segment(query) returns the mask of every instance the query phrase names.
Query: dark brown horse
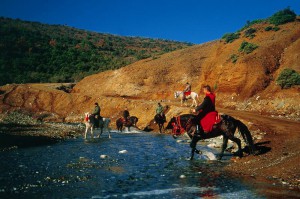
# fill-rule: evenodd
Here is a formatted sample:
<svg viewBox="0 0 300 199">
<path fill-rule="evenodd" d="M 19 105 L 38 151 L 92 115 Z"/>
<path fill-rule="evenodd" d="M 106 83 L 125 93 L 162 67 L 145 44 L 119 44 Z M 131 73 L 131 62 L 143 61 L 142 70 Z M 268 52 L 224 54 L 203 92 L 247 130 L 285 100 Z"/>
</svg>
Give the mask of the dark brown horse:
<svg viewBox="0 0 300 199">
<path fill-rule="evenodd" d="M 166 118 L 163 114 L 163 116 L 160 114 L 156 114 L 154 118 L 155 123 L 157 123 L 158 124 L 160 133 L 163 133 L 164 127 L 164 123 L 166 122 Z"/>
<path fill-rule="evenodd" d="M 133 126 L 137 128 L 139 128 L 136 125 L 138 121 L 138 118 L 135 116 L 130 116 L 128 120 L 127 121 L 123 118 L 118 118 L 120 119 L 116 120 L 116 126 L 118 131 L 121 132 L 122 132 L 123 128 L 123 126 L 128 127 L 129 132 L 130 131 L 130 127 Z"/>
<path fill-rule="evenodd" d="M 172 129 L 172 133 L 174 138 L 176 138 L 186 132 L 192 140 L 190 147 L 192 148 L 191 155 L 191 161 L 194 157 L 194 153 L 200 153 L 202 152 L 196 149 L 197 142 L 202 139 L 207 139 L 223 135 L 223 143 L 220 155 L 219 155 L 218 159 L 221 159 L 223 157 L 225 149 L 227 148 L 228 139 L 234 142 L 238 145 L 238 149 L 237 154 L 238 156 L 242 157 L 241 140 L 233 135 L 237 128 L 248 146 L 250 154 L 254 154 L 255 150 L 252 137 L 250 132 L 246 125 L 239 120 L 227 115 L 221 115 L 221 122 L 215 125 L 211 133 L 201 133 L 196 129 L 200 127 L 195 124 L 199 122 L 195 122 L 196 116 L 191 114 L 186 114 L 177 117 L 173 117 L 168 124 L 166 128 L 168 129 Z"/>
</svg>

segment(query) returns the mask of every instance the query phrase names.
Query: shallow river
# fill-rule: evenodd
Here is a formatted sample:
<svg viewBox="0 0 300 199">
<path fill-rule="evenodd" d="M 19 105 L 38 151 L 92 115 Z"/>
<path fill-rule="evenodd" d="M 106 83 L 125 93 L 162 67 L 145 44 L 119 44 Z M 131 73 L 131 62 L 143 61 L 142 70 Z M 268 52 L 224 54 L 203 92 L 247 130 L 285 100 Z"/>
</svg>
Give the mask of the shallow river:
<svg viewBox="0 0 300 199">
<path fill-rule="evenodd" d="M 203 198 L 211 196 L 218 198 L 262 198 L 249 187 L 243 184 L 238 180 L 221 171 L 228 161 L 208 161 L 202 156 L 196 156 L 196 160 L 192 161 L 187 160 L 190 154 L 190 149 L 187 143 L 179 143 L 170 136 L 147 133 L 112 133 L 112 140 L 105 134 L 100 140 L 92 141 L 85 141 L 81 139 L 74 139 L 48 146 L 24 148 L 0 153 L 0 198 L 126 198 Z"/>
</svg>

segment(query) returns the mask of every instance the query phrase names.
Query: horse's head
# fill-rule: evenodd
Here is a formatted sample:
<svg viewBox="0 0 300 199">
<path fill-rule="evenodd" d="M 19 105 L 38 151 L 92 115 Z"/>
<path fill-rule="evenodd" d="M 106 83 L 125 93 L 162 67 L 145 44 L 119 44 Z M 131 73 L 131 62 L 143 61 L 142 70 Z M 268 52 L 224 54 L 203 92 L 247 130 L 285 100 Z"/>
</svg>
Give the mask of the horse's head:
<svg viewBox="0 0 300 199">
<path fill-rule="evenodd" d="M 176 121 L 175 117 L 172 117 L 170 121 L 168 123 L 166 127 L 166 129 L 173 129 L 173 124 L 177 122 Z"/>
</svg>

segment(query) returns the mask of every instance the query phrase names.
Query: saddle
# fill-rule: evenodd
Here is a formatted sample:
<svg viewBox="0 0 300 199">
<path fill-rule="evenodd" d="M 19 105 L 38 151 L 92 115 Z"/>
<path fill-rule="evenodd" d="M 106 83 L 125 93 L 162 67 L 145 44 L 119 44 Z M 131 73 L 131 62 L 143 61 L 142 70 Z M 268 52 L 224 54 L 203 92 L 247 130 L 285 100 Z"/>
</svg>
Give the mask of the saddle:
<svg viewBox="0 0 300 199">
<path fill-rule="evenodd" d="M 217 124 L 218 124 L 222 121 L 221 120 L 220 116 L 217 111 L 212 111 L 214 112 L 210 112 L 204 116 L 200 122 L 200 126 L 201 125 L 203 130 L 205 133 L 209 133 L 212 132 L 213 129 L 216 128 Z"/>
<path fill-rule="evenodd" d="M 188 92 L 184 92 L 184 96 L 187 97 L 191 95 L 191 91 L 186 91 Z"/>
</svg>

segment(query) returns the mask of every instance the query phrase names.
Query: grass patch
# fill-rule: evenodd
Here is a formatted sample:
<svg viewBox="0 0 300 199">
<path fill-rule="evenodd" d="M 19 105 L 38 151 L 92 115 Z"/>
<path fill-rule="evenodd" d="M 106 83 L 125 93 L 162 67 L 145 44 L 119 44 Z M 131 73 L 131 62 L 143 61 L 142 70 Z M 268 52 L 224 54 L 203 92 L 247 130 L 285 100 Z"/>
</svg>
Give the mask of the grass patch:
<svg viewBox="0 0 300 199">
<path fill-rule="evenodd" d="M 235 54 L 232 54 L 230 57 L 230 59 L 232 63 L 236 63 L 238 59 L 239 56 Z"/>
<path fill-rule="evenodd" d="M 246 37 L 251 39 L 255 37 L 255 34 L 254 34 L 257 30 L 253 28 L 250 28 L 245 31 L 245 35 Z"/>
<path fill-rule="evenodd" d="M 259 47 L 258 46 L 258 45 L 244 41 L 243 41 L 239 49 L 239 52 L 243 52 L 247 54 L 248 54 L 252 52 Z"/>
<path fill-rule="evenodd" d="M 240 37 L 240 33 L 225 33 L 227 34 L 223 35 L 222 39 L 227 43 L 232 43 L 232 42 Z"/>
</svg>

